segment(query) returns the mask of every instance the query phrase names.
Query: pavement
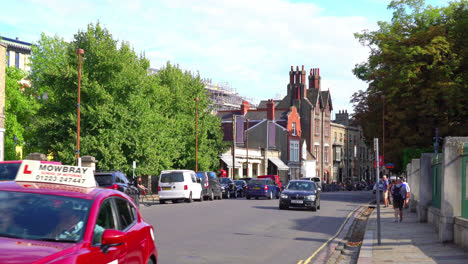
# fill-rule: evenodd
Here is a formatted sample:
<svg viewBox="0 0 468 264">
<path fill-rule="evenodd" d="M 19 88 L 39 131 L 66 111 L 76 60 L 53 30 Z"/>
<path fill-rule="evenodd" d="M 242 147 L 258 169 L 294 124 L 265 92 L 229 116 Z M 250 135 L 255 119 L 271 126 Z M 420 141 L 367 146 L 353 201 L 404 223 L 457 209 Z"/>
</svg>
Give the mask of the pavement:
<svg viewBox="0 0 468 264">
<path fill-rule="evenodd" d="M 414 263 L 446 263 L 450 264 L 461 263 L 465 264 L 468 263 L 468 252 L 458 247 L 452 243 L 440 243 L 434 227 L 427 223 L 422 223 L 418 222 L 416 213 L 411 213 L 405 208 L 403 215 L 403 222 L 394 222 L 394 210 L 390 207 L 387 208 L 381 207 L 381 246 L 377 242 L 377 209 L 374 210 L 368 220 L 364 240 L 362 245 L 357 263 L 360 264 L 383 263 L 403 263 L 407 264 Z"/>
</svg>

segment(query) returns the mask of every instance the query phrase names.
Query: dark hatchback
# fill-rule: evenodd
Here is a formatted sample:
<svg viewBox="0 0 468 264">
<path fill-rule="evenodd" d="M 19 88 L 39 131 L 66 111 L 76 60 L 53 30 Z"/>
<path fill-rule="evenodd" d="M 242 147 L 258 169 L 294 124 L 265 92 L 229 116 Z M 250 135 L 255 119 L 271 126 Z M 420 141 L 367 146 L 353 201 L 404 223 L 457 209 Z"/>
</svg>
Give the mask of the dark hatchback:
<svg viewBox="0 0 468 264">
<path fill-rule="evenodd" d="M 196 173 L 199 178 L 201 178 L 202 192 L 203 195 L 205 199 L 213 200 L 216 199 L 222 199 L 222 192 L 221 185 L 216 178 L 217 178 L 215 173 L 214 172 L 206 171 L 202 171 Z"/>
<path fill-rule="evenodd" d="M 254 179 L 250 180 L 246 189 L 246 198 L 249 199 L 254 196 L 257 200 L 260 197 L 265 197 L 269 199 L 278 198 L 280 194 L 279 189 L 276 185 L 271 179 L 267 178 L 263 179 Z"/>
<path fill-rule="evenodd" d="M 247 186 L 247 182 L 243 180 L 236 180 L 234 181 L 237 187 L 238 197 L 244 197 L 245 195 L 246 190 Z"/>
<path fill-rule="evenodd" d="M 138 194 L 139 192 L 137 187 L 130 183 L 126 176 L 123 172 L 117 170 L 101 171 L 94 171 L 94 176 L 97 183 L 99 187 L 118 190 L 130 196 L 138 206 Z"/>
<path fill-rule="evenodd" d="M 230 178 L 222 177 L 223 178 L 218 178 L 219 182 L 221 185 L 221 187 L 223 195 L 224 196 L 229 199 L 229 198 L 234 197 L 232 198 L 237 198 L 237 193 L 238 195 L 237 188 L 237 187 L 234 181 Z"/>
<path fill-rule="evenodd" d="M 305 180 L 291 180 L 281 194 L 279 205 L 279 209 L 287 209 L 290 207 L 296 207 L 309 208 L 315 211 L 320 208 L 320 191 L 318 191 L 316 185 L 313 181 Z"/>
</svg>

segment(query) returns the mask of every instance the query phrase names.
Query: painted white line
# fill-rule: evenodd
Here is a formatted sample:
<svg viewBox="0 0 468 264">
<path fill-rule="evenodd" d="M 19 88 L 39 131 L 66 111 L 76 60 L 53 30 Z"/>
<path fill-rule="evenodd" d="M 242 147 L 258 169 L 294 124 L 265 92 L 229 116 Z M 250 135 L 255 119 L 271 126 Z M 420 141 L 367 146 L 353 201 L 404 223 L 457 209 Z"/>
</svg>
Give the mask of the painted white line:
<svg viewBox="0 0 468 264">
<path fill-rule="evenodd" d="M 348 214 L 345 220 L 334 236 L 332 237 L 327 241 L 319 248 L 305 261 L 301 260 L 298 264 L 308 264 L 328 243 L 338 236 L 345 225 L 348 221 L 352 214 L 354 214 L 357 210 L 361 208 L 361 206 L 359 206 L 356 208 Z"/>
</svg>

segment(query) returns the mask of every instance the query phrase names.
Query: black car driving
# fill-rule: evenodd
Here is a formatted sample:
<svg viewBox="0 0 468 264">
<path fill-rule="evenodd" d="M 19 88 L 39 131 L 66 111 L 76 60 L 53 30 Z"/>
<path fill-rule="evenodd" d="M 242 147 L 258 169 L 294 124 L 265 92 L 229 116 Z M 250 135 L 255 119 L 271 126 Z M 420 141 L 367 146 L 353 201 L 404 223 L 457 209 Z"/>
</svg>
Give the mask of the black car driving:
<svg viewBox="0 0 468 264">
<path fill-rule="evenodd" d="M 224 196 L 229 199 L 230 198 L 232 197 L 237 198 L 237 193 L 238 195 L 237 188 L 237 187 L 234 181 L 230 178 L 221 177 L 223 178 L 218 178 L 219 182 L 220 182 L 223 195 Z"/>
<path fill-rule="evenodd" d="M 240 197 L 244 197 L 245 195 L 245 191 L 247 186 L 247 182 L 243 180 L 236 180 L 234 181 L 237 187 L 238 196 Z"/>
<path fill-rule="evenodd" d="M 320 192 L 316 185 L 313 181 L 305 180 L 291 180 L 281 194 L 279 204 L 279 209 L 287 209 L 290 207 L 296 207 L 309 208 L 315 211 L 320 208 Z"/>
</svg>

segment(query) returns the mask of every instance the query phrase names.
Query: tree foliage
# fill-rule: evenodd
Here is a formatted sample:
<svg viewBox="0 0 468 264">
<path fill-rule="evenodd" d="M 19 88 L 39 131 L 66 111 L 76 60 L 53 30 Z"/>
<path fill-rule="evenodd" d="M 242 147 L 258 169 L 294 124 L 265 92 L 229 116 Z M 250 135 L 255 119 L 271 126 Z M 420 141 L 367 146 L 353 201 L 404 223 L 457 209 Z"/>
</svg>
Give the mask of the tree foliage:
<svg viewBox="0 0 468 264">
<path fill-rule="evenodd" d="M 41 40 L 33 49 L 31 78 L 36 89 L 47 95 L 39 100 L 41 106 L 37 116 L 33 135 L 29 138 L 30 144 L 39 151 L 52 153 L 56 159 L 69 164 L 75 163 L 77 131 L 77 109 L 78 61 L 76 53 L 77 48 L 84 49 L 81 80 L 81 114 L 80 155 L 90 155 L 96 157 L 99 169 L 121 169 L 129 174 L 133 160 L 137 162 L 137 174 L 156 174 L 165 169 L 178 168 L 195 169 L 195 97 L 200 97 L 199 106 L 199 170 L 212 170 L 218 167 L 217 157 L 223 151 L 220 121 L 208 112 L 209 102 L 199 75 L 195 76 L 169 64 L 156 75 L 148 75 L 149 62 L 144 56 L 135 54 L 129 43 L 115 41 L 109 31 L 97 23 L 76 34 L 73 41 L 68 43 L 57 37 L 52 38 L 42 35 Z"/>
<path fill-rule="evenodd" d="M 12 66 L 6 68 L 5 109 L 5 144 L 4 146 L 5 160 L 15 160 L 19 159 L 16 152 L 16 147 L 15 143 L 19 146 L 23 146 L 24 139 L 28 132 L 38 108 L 38 105 L 35 98 L 37 95 L 25 79 L 26 73 Z M 14 142 L 14 138 L 16 135 L 17 142 Z"/>
<path fill-rule="evenodd" d="M 402 149 L 407 148 L 427 148 L 432 146 L 435 128 L 438 127 L 441 135 L 462 136 L 468 135 L 466 120 L 468 120 L 468 89 L 467 85 L 468 69 L 467 65 L 468 51 L 468 2 L 464 0 L 450 3 L 448 6 L 439 8 L 426 5 L 423 0 L 399 0 L 390 2 L 388 8 L 394 11 L 392 20 L 388 22 L 378 22 L 379 29 L 373 32 L 365 31 L 354 34 L 360 43 L 370 49 L 370 55 L 366 62 L 356 65 L 353 71 L 354 75 L 369 84 L 367 90 L 355 93 L 352 98 L 357 123 L 362 126 L 367 138 L 382 137 L 382 111 L 385 102 L 385 160 L 396 164 L 398 168 L 402 169 Z"/>
</svg>

